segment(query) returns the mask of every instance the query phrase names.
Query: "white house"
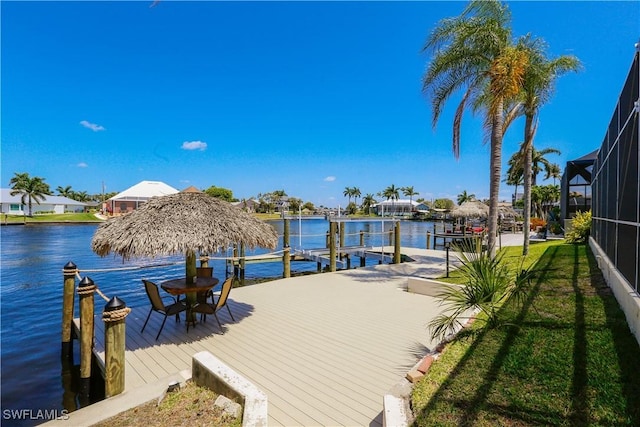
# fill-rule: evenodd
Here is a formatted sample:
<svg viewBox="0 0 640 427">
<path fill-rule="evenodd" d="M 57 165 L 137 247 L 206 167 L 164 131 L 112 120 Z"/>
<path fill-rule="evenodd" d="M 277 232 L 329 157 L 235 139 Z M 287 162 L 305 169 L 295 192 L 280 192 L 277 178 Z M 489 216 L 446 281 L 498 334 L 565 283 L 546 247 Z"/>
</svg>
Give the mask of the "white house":
<svg viewBox="0 0 640 427">
<path fill-rule="evenodd" d="M 110 213 L 115 214 L 130 212 L 138 208 L 138 206 L 144 203 L 153 197 L 174 194 L 180 191 L 162 182 L 156 181 L 141 181 L 141 182 L 119 193 L 106 201 L 105 209 Z"/>
<path fill-rule="evenodd" d="M 373 207 L 377 215 L 392 216 L 409 216 L 416 212 L 426 212 L 430 209 L 424 204 L 408 199 L 403 199 L 393 200 L 389 199 L 376 204 Z"/>
<path fill-rule="evenodd" d="M 32 199 L 32 213 L 36 214 L 40 212 L 44 212 L 60 214 L 67 212 L 83 212 L 87 204 L 62 196 L 48 195 L 39 203 Z M 0 197 L 1 211 L 3 214 L 16 215 L 29 215 L 28 198 L 25 198 L 25 204 L 22 204 L 22 195 L 18 194 L 14 196 L 11 195 L 12 189 L 0 189 Z"/>
</svg>

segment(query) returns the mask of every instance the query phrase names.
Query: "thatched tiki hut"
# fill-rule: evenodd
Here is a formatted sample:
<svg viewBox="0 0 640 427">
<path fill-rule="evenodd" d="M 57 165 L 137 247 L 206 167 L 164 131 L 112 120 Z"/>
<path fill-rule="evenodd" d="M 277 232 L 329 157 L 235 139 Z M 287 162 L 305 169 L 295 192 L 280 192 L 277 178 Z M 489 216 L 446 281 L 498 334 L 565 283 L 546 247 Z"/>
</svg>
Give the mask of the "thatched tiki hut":
<svg viewBox="0 0 640 427">
<path fill-rule="evenodd" d="M 92 239 L 92 250 L 100 256 L 105 256 L 112 252 L 127 259 L 138 257 L 155 257 L 161 255 L 183 254 L 187 257 L 185 274 L 187 279 L 196 276 L 196 253 L 212 254 L 233 244 L 243 244 L 249 248 L 260 247 L 275 248 L 277 244 L 277 234 L 274 228 L 266 223 L 224 201 L 200 192 L 183 192 L 170 195 L 152 198 L 136 210 L 123 216 L 110 219 L 99 226 Z"/>
<path fill-rule="evenodd" d="M 454 217 L 459 218 L 487 218 L 489 214 L 489 207 L 485 204 L 480 201 L 474 200 L 469 201 L 464 201 L 461 205 L 457 206 L 452 210 L 450 214 Z"/>
</svg>

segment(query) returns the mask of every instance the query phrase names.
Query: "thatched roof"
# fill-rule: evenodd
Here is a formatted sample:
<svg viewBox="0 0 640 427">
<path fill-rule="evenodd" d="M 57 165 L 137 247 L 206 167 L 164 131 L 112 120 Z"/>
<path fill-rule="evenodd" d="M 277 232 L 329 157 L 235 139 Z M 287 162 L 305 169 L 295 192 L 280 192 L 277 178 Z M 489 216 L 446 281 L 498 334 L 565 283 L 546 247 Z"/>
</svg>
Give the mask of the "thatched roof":
<svg viewBox="0 0 640 427">
<path fill-rule="evenodd" d="M 485 204 L 481 202 L 476 200 L 464 202 L 460 205 L 453 208 L 450 213 L 453 217 L 470 218 L 484 218 L 488 217 L 489 211 L 489 207 Z"/>
<path fill-rule="evenodd" d="M 500 205 L 499 204 L 498 209 L 499 214 L 501 214 L 506 218 L 515 218 L 519 215 L 517 213 L 512 207 L 504 205 Z"/>
<path fill-rule="evenodd" d="M 163 255 L 198 253 L 214 253 L 233 244 L 242 243 L 249 248 L 260 247 L 275 248 L 277 244 L 277 233 L 272 226 L 239 209 L 226 202 L 203 193 L 179 193 L 165 196 L 152 198 L 138 209 L 128 214 L 113 218 L 100 225 L 92 238 L 92 250 L 102 257 L 114 252 L 127 258 L 136 257 L 152 257 Z"/>
</svg>

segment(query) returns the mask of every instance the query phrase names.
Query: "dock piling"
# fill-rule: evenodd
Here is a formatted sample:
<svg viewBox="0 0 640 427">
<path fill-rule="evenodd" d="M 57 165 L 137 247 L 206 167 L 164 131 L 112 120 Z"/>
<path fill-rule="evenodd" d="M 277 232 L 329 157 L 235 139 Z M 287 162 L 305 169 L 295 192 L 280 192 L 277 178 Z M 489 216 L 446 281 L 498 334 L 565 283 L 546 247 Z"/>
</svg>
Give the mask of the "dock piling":
<svg viewBox="0 0 640 427">
<path fill-rule="evenodd" d="M 397 264 L 401 263 L 401 247 L 400 222 L 396 221 L 394 225 L 394 247 L 393 264 Z"/>
<path fill-rule="evenodd" d="M 290 264 L 291 266 L 290 254 L 290 250 L 289 246 L 284 248 L 283 259 L 283 269 L 284 267 L 283 276 L 285 278 L 289 278 L 291 275 L 291 271 Z"/>
<path fill-rule="evenodd" d="M 103 320 L 105 324 L 105 397 L 108 398 L 114 396 L 123 392 L 125 385 L 125 350 L 126 328 L 125 320 L 130 311 L 124 301 L 115 296 L 105 305 L 103 312 Z"/>
<path fill-rule="evenodd" d="M 71 334 L 74 311 L 75 287 L 75 275 L 77 270 L 77 266 L 73 262 L 69 261 L 63 268 L 64 275 L 63 290 L 62 328 L 62 349 L 61 356 L 63 359 L 67 359 L 71 358 L 73 354 L 72 349 L 72 343 Z"/>
<path fill-rule="evenodd" d="M 335 273 L 336 269 L 336 222 L 330 222 L 329 241 L 330 257 L 329 255 L 330 261 L 330 271 Z"/>
<path fill-rule="evenodd" d="M 93 340 L 94 338 L 94 297 L 95 285 L 92 279 L 88 277 L 84 277 L 80 282 L 78 288 L 80 316 L 80 395 L 87 399 L 90 392 L 91 369 Z"/>
</svg>

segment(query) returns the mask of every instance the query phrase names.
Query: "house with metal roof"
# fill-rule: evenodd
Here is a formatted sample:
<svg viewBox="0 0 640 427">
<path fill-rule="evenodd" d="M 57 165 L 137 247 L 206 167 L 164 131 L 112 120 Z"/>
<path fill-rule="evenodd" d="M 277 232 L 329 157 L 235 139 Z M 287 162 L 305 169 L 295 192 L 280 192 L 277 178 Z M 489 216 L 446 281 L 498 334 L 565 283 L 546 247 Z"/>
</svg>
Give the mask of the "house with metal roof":
<svg viewBox="0 0 640 427">
<path fill-rule="evenodd" d="M 63 196 L 47 195 L 39 203 L 34 200 L 32 202 L 32 214 L 45 213 L 43 212 L 61 214 L 67 212 L 83 212 L 87 204 Z M 23 205 L 22 194 L 11 195 L 12 189 L 8 188 L 4 188 L 0 190 L 0 195 L 1 213 L 11 215 L 29 215 L 28 201 L 26 197 Z"/>
<path fill-rule="evenodd" d="M 147 201 L 153 197 L 162 196 L 178 193 L 178 190 L 160 181 L 141 181 L 141 182 L 117 194 L 106 201 L 106 209 L 109 214 L 120 214 L 130 212 L 136 209 Z"/>
<path fill-rule="evenodd" d="M 397 200 L 386 200 L 373 205 L 373 207 L 377 215 L 384 216 L 411 216 L 415 212 L 427 213 L 430 209 L 423 203 L 419 203 L 409 199 L 399 199 Z"/>
</svg>

